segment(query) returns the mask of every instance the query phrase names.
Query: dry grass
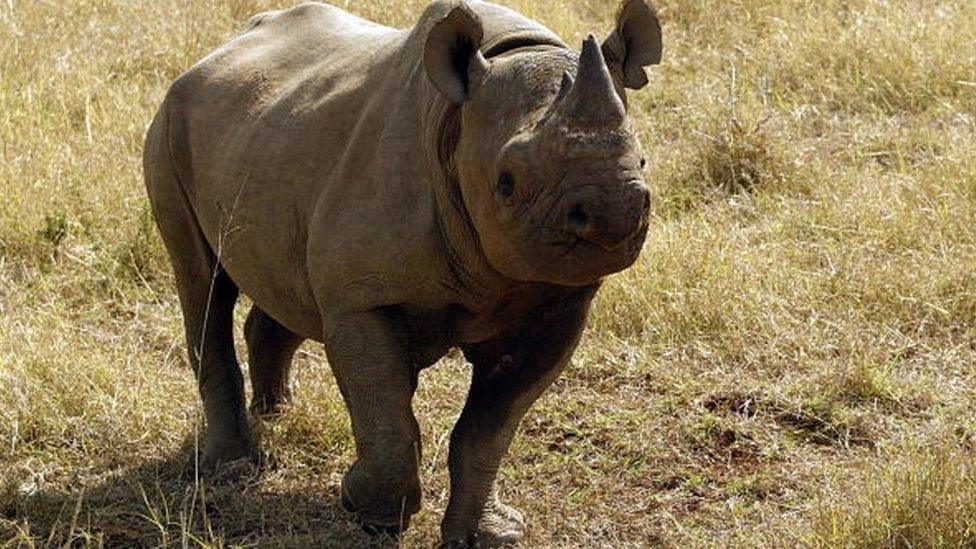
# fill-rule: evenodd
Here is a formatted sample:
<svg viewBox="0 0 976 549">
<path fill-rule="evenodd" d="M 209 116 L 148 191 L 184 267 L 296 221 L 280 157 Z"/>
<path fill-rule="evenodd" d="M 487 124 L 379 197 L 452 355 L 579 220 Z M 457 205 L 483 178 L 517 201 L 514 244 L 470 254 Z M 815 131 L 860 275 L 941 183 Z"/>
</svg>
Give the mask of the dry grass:
<svg viewBox="0 0 976 549">
<path fill-rule="evenodd" d="M 651 235 L 637 267 L 608 281 L 573 368 L 527 418 L 501 474 L 503 495 L 531 517 L 528 546 L 807 546 L 939 547 L 976 545 L 976 186 L 976 4 L 965 0 L 659 0 L 668 48 L 648 90 L 633 96 L 632 105 L 644 141 L 657 203 Z M 320 348 L 306 346 L 297 369 L 297 408 L 276 422 L 257 425 L 273 465 L 240 483 L 195 484 L 192 455 L 201 416 L 191 376 L 185 365 L 179 314 L 165 257 L 147 211 L 139 166 L 143 131 L 170 80 L 256 12 L 285 4 L 276 0 L 234 0 L 131 2 L 120 0 L 3 0 L 0 14 L 0 545 L 357 545 L 371 543 L 338 509 L 338 482 L 353 453 L 345 412 Z M 465 367 L 454 357 L 424 374 L 416 403 L 424 434 L 426 505 L 401 545 L 431 546 L 446 499 L 445 439 L 466 385 Z M 609 0 L 506 1 L 575 40 L 594 29 L 608 30 Z M 355 12 L 390 24 L 407 25 L 424 1 L 344 2 Z"/>
<path fill-rule="evenodd" d="M 909 440 L 885 450 L 881 455 L 891 460 L 882 466 L 869 461 L 850 468 L 860 489 L 854 492 L 837 485 L 850 479 L 832 481 L 833 492 L 822 501 L 823 506 L 814 512 L 813 527 L 804 541 L 813 547 L 836 547 L 849 544 L 855 539 L 858 546 L 877 548 L 894 547 L 972 547 L 976 541 L 976 499 L 972 498 L 976 483 L 976 472 L 972 458 L 972 447 L 963 448 L 955 441 L 936 438 L 922 442 Z"/>
</svg>

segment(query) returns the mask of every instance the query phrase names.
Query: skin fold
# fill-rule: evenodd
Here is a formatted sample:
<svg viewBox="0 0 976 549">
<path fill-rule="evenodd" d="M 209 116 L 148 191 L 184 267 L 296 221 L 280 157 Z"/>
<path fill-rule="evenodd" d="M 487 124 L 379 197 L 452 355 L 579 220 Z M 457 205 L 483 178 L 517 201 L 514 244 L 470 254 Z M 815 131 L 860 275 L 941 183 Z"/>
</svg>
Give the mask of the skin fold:
<svg viewBox="0 0 976 549">
<path fill-rule="evenodd" d="M 255 302 L 244 327 L 253 393 L 250 408 L 256 415 L 281 412 L 290 400 L 288 373 L 293 354 L 304 340 L 322 341 L 351 418 L 358 457 L 341 484 L 342 502 L 369 530 L 402 530 L 422 504 L 418 471 L 420 433 L 410 404 L 421 371 L 458 346 L 472 365 L 471 389 L 450 441 L 451 498 L 441 528 L 445 546 L 514 542 L 525 532 L 522 514 L 498 501 L 493 483 L 520 419 L 570 361 L 601 278 L 632 265 L 645 238 L 649 205 L 640 146 L 627 120 L 625 91 L 646 85 L 644 67 L 660 62 L 662 35 L 653 9 L 643 0 L 625 0 L 611 35 L 601 43 L 590 37 L 578 54 L 548 29 L 508 9 L 485 2 L 437 1 L 427 8 L 412 28 L 397 30 L 365 21 L 329 5 L 312 3 L 253 17 L 245 31 L 185 72 L 171 87 L 146 136 L 144 171 L 152 209 L 172 263 L 183 313 L 191 365 L 197 377 L 207 424 L 202 464 L 209 469 L 258 454 L 248 427 L 244 383 L 233 348 L 233 308 L 241 291 Z"/>
</svg>

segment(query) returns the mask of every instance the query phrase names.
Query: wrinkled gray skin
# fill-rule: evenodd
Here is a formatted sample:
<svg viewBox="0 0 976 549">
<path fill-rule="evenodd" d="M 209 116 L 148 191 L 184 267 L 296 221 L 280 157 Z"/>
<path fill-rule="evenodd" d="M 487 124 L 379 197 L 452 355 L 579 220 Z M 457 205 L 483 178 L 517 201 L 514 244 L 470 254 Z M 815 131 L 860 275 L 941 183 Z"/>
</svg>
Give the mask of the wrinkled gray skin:
<svg viewBox="0 0 976 549">
<path fill-rule="evenodd" d="M 202 463 L 208 468 L 257 455 L 246 417 L 244 386 L 232 342 L 232 311 L 240 291 L 255 302 L 245 324 L 255 414 L 277 413 L 290 400 L 288 373 L 293 354 L 306 338 L 322 342 L 350 414 L 358 457 L 342 481 L 342 500 L 362 524 L 378 530 L 403 528 L 420 506 L 418 425 L 410 407 L 419 372 L 457 345 L 473 365 L 471 389 L 450 441 L 451 498 L 441 529 L 445 545 L 517 541 L 525 530 L 521 514 L 497 501 L 494 478 L 522 415 L 565 367 L 580 337 L 590 303 L 602 277 L 627 267 L 636 259 L 647 229 L 648 192 L 641 177 L 641 149 L 626 120 L 624 88 L 642 88 L 647 82 L 643 67 L 660 61 L 660 29 L 653 11 L 643 0 L 627 0 L 610 37 L 601 46 L 591 37 L 578 55 L 549 30 L 505 8 L 482 2 L 434 2 L 411 29 L 397 30 L 367 22 L 328 5 L 310 4 L 254 17 L 247 30 L 197 64 L 174 83 L 149 130 L 145 150 L 145 175 L 153 211 L 174 267 L 192 366 L 198 379 L 208 427 Z"/>
</svg>

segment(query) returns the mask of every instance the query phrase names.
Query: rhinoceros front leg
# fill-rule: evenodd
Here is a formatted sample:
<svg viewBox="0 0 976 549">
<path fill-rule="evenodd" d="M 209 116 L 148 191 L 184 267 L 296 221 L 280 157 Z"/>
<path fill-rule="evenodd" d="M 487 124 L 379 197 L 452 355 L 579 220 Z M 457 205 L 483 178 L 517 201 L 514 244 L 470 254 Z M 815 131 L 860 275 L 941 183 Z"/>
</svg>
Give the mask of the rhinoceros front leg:
<svg viewBox="0 0 976 549">
<path fill-rule="evenodd" d="M 420 447 L 419 427 L 413 414 L 411 402 L 418 377 L 408 360 L 404 331 L 388 310 L 350 315 L 343 319 L 326 342 L 326 353 L 349 411 L 357 452 L 357 459 L 345 476 L 341 487 L 343 504 L 347 509 L 356 513 L 357 519 L 367 531 L 397 532 L 407 528 L 410 517 L 420 509 L 421 492 L 418 474 Z"/>
<path fill-rule="evenodd" d="M 451 436 L 449 461 L 451 484 L 451 498 L 441 527 L 444 546 L 467 547 L 478 541 L 479 545 L 513 544 L 523 536 L 525 527 L 522 514 L 498 501 L 494 487 L 496 473 L 521 419 L 532 404 L 558 376 L 569 361 L 582 332 L 590 302 L 596 290 L 594 286 L 577 291 L 556 303 L 551 303 L 533 315 L 521 330 L 484 343 L 465 347 L 465 354 L 473 365 L 473 378 L 467 401 Z"/>
</svg>

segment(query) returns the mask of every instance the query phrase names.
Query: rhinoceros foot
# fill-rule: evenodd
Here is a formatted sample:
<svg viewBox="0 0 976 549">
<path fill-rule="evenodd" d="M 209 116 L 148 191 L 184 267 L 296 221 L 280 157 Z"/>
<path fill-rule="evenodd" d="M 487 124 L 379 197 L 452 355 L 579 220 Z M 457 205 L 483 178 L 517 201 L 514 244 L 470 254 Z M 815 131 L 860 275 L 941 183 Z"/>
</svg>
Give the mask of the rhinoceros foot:
<svg viewBox="0 0 976 549">
<path fill-rule="evenodd" d="M 417 481 L 406 482 L 407 489 L 391 489 L 370 481 L 360 470 L 356 463 L 345 475 L 341 488 L 341 504 L 347 512 L 354 513 L 356 522 L 370 535 L 386 535 L 395 537 L 408 528 L 411 516 L 419 510 L 421 489 Z M 406 492 L 398 496 L 398 492 Z"/>
<path fill-rule="evenodd" d="M 477 532 L 473 535 L 469 534 L 467 538 L 457 538 L 445 539 L 440 546 L 440 549 L 468 549 L 475 548 L 482 549 L 514 546 L 523 539 L 526 529 L 525 520 L 522 513 L 510 506 L 504 504 L 493 498 L 486 506 L 478 523 Z"/>
<path fill-rule="evenodd" d="M 500 547 L 515 544 L 523 538 L 526 530 L 525 520 L 521 512 L 500 502 L 496 499 L 487 506 L 484 511 L 478 525 L 477 543 L 478 547 Z"/>
<path fill-rule="evenodd" d="M 284 414 L 291 408 L 290 399 L 275 400 L 271 399 L 261 399 L 255 401 L 250 407 L 250 411 L 253 416 L 266 420 L 273 420 Z"/>
<path fill-rule="evenodd" d="M 250 436 L 235 438 L 208 436 L 200 459 L 200 468 L 205 475 L 215 478 L 225 479 L 242 476 L 234 473 L 236 471 L 242 471 L 255 468 L 259 461 L 259 453 L 256 445 Z"/>
<path fill-rule="evenodd" d="M 362 521 L 357 513 L 357 507 L 352 502 L 346 494 L 344 489 L 341 492 L 341 505 L 346 512 L 357 514 L 357 521 L 364 532 L 371 536 L 376 536 L 385 535 L 391 537 L 397 537 L 402 531 L 401 524 L 389 525 L 374 524 Z"/>
</svg>

